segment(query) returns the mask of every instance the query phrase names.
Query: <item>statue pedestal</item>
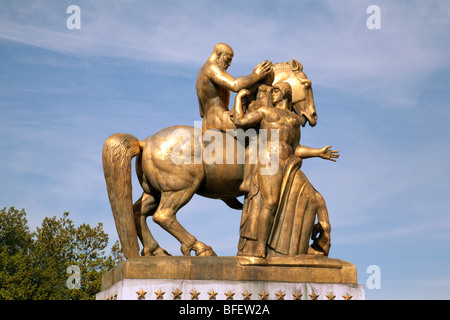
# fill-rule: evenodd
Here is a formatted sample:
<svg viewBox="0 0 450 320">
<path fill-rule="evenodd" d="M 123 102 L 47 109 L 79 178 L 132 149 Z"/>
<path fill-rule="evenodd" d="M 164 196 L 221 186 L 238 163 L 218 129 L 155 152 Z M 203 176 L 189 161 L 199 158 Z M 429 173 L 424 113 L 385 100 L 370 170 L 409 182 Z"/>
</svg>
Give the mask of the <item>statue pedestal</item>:
<svg viewBox="0 0 450 320">
<path fill-rule="evenodd" d="M 279 300 L 311 300 L 315 298 L 319 300 L 328 299 L 341 300 L 351 297 L 352 300 L 365 299 L 365 293 L 364 286 L 357 283 L 356 268 L 353 264 L 345 261 L 319 256 L 300 255 L 287 257 L 271 257 L 264 259 L 249 257 L 185 257 L 181 256 L 163 257 L 140 257 L 129 259 L 121 263 L 104 275 L 102 281 L 102 291 L 95 296 L 97 300 L 109 299 L 126 300 L 134 300 L 138 299 L 153 300 L 161 299 L 166 300 Z"/>
</svg>

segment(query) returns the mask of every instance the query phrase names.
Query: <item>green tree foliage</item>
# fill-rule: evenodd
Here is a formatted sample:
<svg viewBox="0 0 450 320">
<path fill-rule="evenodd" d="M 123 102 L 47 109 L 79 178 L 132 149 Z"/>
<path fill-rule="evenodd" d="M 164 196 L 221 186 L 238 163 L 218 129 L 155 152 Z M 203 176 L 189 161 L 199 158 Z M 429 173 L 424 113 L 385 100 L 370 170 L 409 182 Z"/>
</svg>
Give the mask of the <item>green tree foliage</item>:
<svg viewBox="0 0 450 320">
<path fill-rule="evenodd" d="M 76 228 L 69 218 L 69 213 L 65 212 L 61 218 L 45 218 L 35 232 L 30 232 L 27 225 L 26 214 L 24 210 L 19 211 L 12 207 L 0 210 L 0 299 L 38 299 L 61 300 L 71 299 L 82 300 L 95 298 L 95 294 L 101 290 L 101 278 L 103 274 L 124 259 L 118 241 L 114 244 L 109 255 L 104 254 L 108 243 L 108 236 L 103 230 L 103 226 L 100 222 L 95 228 L 85 223 Z M 75 266 L 80 273 L 72 273 L 71 266 Z"/>
</svg>

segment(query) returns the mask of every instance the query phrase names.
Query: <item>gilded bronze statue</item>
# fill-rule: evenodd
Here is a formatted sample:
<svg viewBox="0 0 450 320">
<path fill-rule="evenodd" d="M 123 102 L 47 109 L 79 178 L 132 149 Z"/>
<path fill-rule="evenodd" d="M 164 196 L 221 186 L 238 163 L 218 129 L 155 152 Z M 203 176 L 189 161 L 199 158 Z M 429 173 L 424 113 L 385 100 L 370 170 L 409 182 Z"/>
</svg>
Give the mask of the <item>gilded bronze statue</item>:
<svg viewBox="0 0 450 320">
<path fill-rule="evenodd" d="M 109 198 L 121 244 L 126 258 L 139 256 L 139 239 L 143 246 L 141 256 L 160 256 L 169 255 L 152 236 L 145 219 L 149 216 L 180 242 L 182 255 L 189 256 L 193 250 L 197 256 L 215 256 L 213 249 L 190 234 L 176 219 L 177 212 L 196 194 L 225 201 L 231 208 L 242 209 L 241 229 L 237 255 L 263 258 L 274 255 L 291 256 L 303 254 L 328 255 L 330 244 L 330 227 L 325 201 L 300 170 L 303 158 L 318 157 L 333 161 L 338 157 L 338 153 L 329 146 L 317 149 L 300 145 L 300 128 L 308 123 L 313 127 L 318 122 L 310 80 L 304 74 L 302 65 L 296 60 L 273 64 L 267 60 L 257 65 L 249 76 L 234 78 L 226 72 L 234 54 L 230 46 L 217 43 L 211 56 L 200 70 L 196 86 L 203 129 L 189 126 L 175 126 L 166 128 L 142 140 L 125 133 L 112 134 L 105 142 L 103 148 L 103 166 Z M 133 205 L 131 189 L 131 160 L 136 157 L 136 172 L 143 191 L 142 195 Z M 230 91 L 237 92 L 233 109 L 229 110 Z M 244 195 L 243 208 L 236 198 Z"/>
</svg>

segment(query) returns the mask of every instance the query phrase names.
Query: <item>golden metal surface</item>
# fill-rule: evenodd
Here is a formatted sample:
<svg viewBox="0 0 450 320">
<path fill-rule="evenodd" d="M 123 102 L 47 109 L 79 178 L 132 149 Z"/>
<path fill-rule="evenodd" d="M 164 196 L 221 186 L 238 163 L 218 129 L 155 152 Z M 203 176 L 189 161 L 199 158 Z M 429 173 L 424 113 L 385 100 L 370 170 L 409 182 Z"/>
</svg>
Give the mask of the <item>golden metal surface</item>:
<svg viewBox="0 0 450 320">
<path fill-rule="evenodd" d="M 249 76 L 234 78 L 225 71 L 233 56 L 231 48 L 225 44 L 218 44 L 198 74 L 197 91 L 201 113 L 203 117 L 203 130 L 185 126 L 175 126 L 164 129 L 142 140 L 128 134 L 114 134 L 105 141 L 103 149 L 103 167 L 111 206 L 123 251 L 127 258 L 140 255 L 138 239 L 143 243 L 142 255 L 169 255 L 154 239 L 146 223 L 146 218 L 152 215 L 154 221 L 180 241 L 182 254 L 188 256 L 192 250 L 199 256 L 215 256 L 211 247 L 199 241 L 182 226 L 176 218 L 177 211 L 188 202 L 195 193 L 212 198 L 222 199 L 233 208 L 241 208 L 235 197 L 245 195 L 243 218 L 248 213 L 251 217 L 241 233 L 240 253 L 262 257 L 273 253 L 286 255 L 307 254 L 318 254 L 327 255 L 330 247 L 330 228 L 325 204 L 321 196 L 303 176 L 297 174 L 297 170 L 286 170 L 285 166 L 290 156 L 299 159 L 317 157 L 334 161 L 338 153 L 326 147 L 317 149 L 299 145 L 300 137 L 300 127 L 309 122 L 312 127 L 318 122 L 310 81 L 303 72 L 303 66 L 296 60 L 275 64 L 265 61 L 256 66 Z M 259 175 L 263 163 L 238 163 L 236 153 L 231 163 L 207 163 L 202 155 L 209 144 L 205 142 L 195 143 L 207 129 L 222 130 L 235 127 L 279 132 L 278 152 L 281 160 L 275 174 Z M 132 206 L 130 164 L 136 156 L 136 170 L 143 192 L 142 197 Z M 275 212 L 279 200 L 290 203 L 296 198 L 308 199 L 309 208 L 285 207 Z M 187 162 L 177 163 L 173 160 L 174 150 L 183 150 L 187 155 Z M 298 221 L 295 228 L 302 231 L 287 234 L 290 239 L 280 238 L 278 234 L 293 225 L 294 221 Z M 228 111 L 229 91 L 238 91 L 233 110 Z M 306 191 L 301 195 L 290 191 L 291 186 L 301 185 Z M 260 197 L 263 204 L 261 208 L 254 207 L 251 202 L 253 196 L 256 200 Z M 230 149 L 222 143 L 224 157 Z M 179 132 L 184 132 L 186 139 L 180 139 Z M 218 131 L 225 142 L 228 136 Z M 233 139 L 234 148 L 238 147 L 239 142 Z M 279 218 L 282 214 L 286 216 L 281 224 Z M 275 191 L 267 194 L 270 185 Z M 286 247 L 286 243 L 294 243 L 292 247 Z M 311 223 L 317 216 L 317 224 Z M 313 244 L 307 243 L 312 236 Z M 196 161 L 198 153 L 201 160 Z M 268 151 L 275 145 L 270 144 Z M 245 151 L 248 157 L 248 147 Z"/>
<path fill-rule="evenodd" d="M 237 92 L 242 89 L 249 89 L 259 81 L 264 79 L 272 73 L 272 63 L 267 61 L 262 62 L 255 67 L 252 73 L 246 76 L 235 78 L 226 72 L 227 68 L 231 65 L 234 53 L 230 46 L 223 43 L 218 43 L 214 48 L 213 52 L 199 71 L 196 83 L 196 87 L 200 111 L 200 115 L 203 119 L 203 131 L 211 129 L 218 129 L 225 132 L 226 129 L 236 129 L 235 125 L 230 119 L 230 115 L 228 107 L 230 96 L 230 91 Z"/>
<path fill-rule="evenodd" d="M 240 265 L 245 266 L 291 266 L 314 267 L 323 267 L 339 269 L 343 268 L 343 262 L 342 260 L 330 258 L 318 255 L 310 255 L 302 254 L 304 255 L 286 256 L 270 256 L 266 258 L 261 258 L 249 256 L 237 256 L 236 259 Z"/>
<path fill-rule="evenodd" d="M 188 126 L 175 126 L 163 129 L 142 140 L 125 133 L 114 134 L 105 141 L 102 156 L 104 173 L 111 207 L 122 248 L 128 260 L 105 275 L 103 285 L 109 285 L 126 278 L 193 279 L 216 279 L 347 283 L 356 283 L 356 267 L 348 262 L 327 258 L 331 244 L 331 228 L 324 198 L 312 185 L 301 170 L 303 159 L 314 157 L 334 161 L 340 156 L 331 146 L 312 148 L 300 144 L 301 136 L 300 129 L 308 123 L 313 127 L 318 119 L 312 91 L 312 84 L 303 71 L 303 65 L 295 59 L 283 63 L 261 62 L 247 76 L 233 77 L 227 71 L 234 56 L 232 48 L 224 43 L 219 43 L 199 71 L 196 86 L 202 129 Z M 222 200 L 230 207 L 242 211 L 237 257 L 216 257 L 214 250 L 186 230 L 176 218 L 178 212 L 195 194 Z M 180 250 L 184 257 L 172 256 L 153 238 L 146 221 L 148 216 L 180 242 Z M 131 160 L 136 157 L 136 172 L 143 191 L 142 196 L 132 205 Z M 254 154 L 251 144 L 238 139 L 236 133 L 242 132 L 255 132 L 259 152 L 255 162 L 248 161 Z M 212 152 L 218 156 L 212 163 L 204 159 L 211 155 L 212 143 L 224 142 Z M 230 92 L 236 92 L 233 108 L 229 108 Z M 163 299 L 164 292 L 158 290 L 156 299 Z M 205 140 L 205 135 L 213 133 L 214 140 Z M 241 154 L 233 153 L 228 158 L 230 150 L 241 150 Z M 193 300 L 198 297 L 196 290 L 190 292 Z M 173 294 L 179 298 L 182 293 L 177 289 Z M 244 195 L 243 205 L 236 199 Z M 190 256 L 193 250 L 200 260 Z M 243 154 L 245 162 L 237 161 Z M 142 250 L 139 254 L 139 240 L 142 244 Z"/>
<path fill-rule="evenodd" d="M 102 288 L 105 289 L 124 279 L 175 279 L 198 280 L 228 280 L 239 281 L 243 280 L 297 282 L 334 283 L 357 284 L 356 267 L 351 263 L 337 259 L 333 259 L 322 256 L 314 256 L 304 255 L 297 257 L 296 264 L 292 260 L 287 264 L 282 264 L 281 260 L 274 260 L 274 265 L 270 264 L 271 258 L 263 265 L 256 263 L 252 265 L 243 257 L 186 257 L 182 256 L 160 257 L 142 257 L 132 258 L 122 262 L 104 275 L 102 279 Z M 246 264 L 240 264 L 243 260 Z M 164 294 L 159 293 L 160 298 Z"/>
</svg>

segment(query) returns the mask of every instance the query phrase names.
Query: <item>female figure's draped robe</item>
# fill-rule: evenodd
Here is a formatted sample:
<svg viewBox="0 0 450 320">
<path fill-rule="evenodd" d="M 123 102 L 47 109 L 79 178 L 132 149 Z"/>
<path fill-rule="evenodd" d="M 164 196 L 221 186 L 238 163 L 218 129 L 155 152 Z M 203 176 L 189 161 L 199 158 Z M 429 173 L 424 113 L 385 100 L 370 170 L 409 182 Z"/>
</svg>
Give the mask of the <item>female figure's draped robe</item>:
<svg viewBox="0 0 450 320">
<path fill-rule="evenodd" d="M 312 233 L 318 210 L 326 210 L 324 203 L 317 200 L 317 192 L 300 169 L 303 160 L 292 155 L 286 162 L 283 175 L 283 179 L 278 208 L 274 217 L 271 233 L 268 242 L 268 255 L 292 255 L 307 254 Z M 258 214 L 260 210 L 261 200 L 260 193 L 256 184 L 256 175 L 253 176 L 251 190 L 245 198 L 240 227 L 240 238 L 238 246 L 238 255 L 252 255 L 256 247 L 258 228 Z M 320 249 L 314 242 L 312 246 L 315 250 Z M 323 245 L 323 239 L 316 239 L 315 242 L 320 241 Z M 328 220 L 328 213 L 324 216 Z M 329 248 L 329 239 L 326 247 Z M 327 248 L 325 255 L 329 254 Z M 329 221 L 325 221 L 329 226 Z"/>
</svg>

